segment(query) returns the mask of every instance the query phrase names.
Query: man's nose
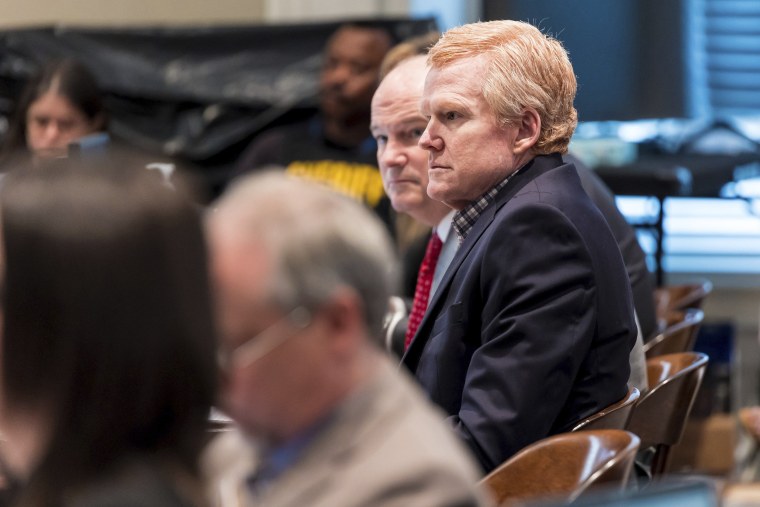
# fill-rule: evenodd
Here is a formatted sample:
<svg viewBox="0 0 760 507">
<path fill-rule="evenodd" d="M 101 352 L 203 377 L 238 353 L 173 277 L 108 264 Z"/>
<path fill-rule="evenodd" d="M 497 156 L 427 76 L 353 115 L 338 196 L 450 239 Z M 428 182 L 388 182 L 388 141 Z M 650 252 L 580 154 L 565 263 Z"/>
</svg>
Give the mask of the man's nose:
<svg viewBox="0 0 760 507">
<path fill-rule="evenodd" d="M 442 149 L 443 143 L 441 139 L 435 132 L 433 128 L 433 119 L 428 124 L 426 128 L 418 141 L 418 145 L 422 148 L 428 150 L 433 150 L 437 151 Z"/>
<path fill-rule="evenodd" d="M 381 156 L 381 163 L 387 167 L 402 167 L 406 164 L 407 158 L 405 150 L 397 143 L 389 139 Z"/>
<path fill-rule="evenodd" d="M 350 77 L 350 71 L 347 65 L 338 65 L 326 71 L 326 80 L 329 84 L 333 86 L 342 85 L 348 81 Z"/>
</svg>

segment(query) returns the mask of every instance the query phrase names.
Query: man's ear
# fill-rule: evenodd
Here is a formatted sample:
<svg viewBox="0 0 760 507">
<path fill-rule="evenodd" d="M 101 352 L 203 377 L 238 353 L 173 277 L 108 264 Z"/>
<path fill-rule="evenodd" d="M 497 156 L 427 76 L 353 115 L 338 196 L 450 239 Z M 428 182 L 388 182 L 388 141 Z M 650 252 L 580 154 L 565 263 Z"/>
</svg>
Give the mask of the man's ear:
<svg viewBox="0 0 760 507">
<path fill-rule="evenodd" d="M 533 108 L 528 108 L 523 111 L 518 127 L 518 131 L 514 141 L 513 152 L 516 154 L 521 154 L 531 149 L 537 143 L 541 130 L 541 120 L 539 114 Z"/>
<path fill-rule="evenodd" d="M 355 349 L 362 341 L 367 339 L 364 335 L 366 331 L 366 325 L 364 321 L 364 309 L 359 297 L 352 289 L 340 288 L 333 294 L 328 302 L 323 305 L 320 311 L 330 337 L 329 341 L 334 351 L 343 356 L 349 356 L 355 353 Z"/>
</svg>

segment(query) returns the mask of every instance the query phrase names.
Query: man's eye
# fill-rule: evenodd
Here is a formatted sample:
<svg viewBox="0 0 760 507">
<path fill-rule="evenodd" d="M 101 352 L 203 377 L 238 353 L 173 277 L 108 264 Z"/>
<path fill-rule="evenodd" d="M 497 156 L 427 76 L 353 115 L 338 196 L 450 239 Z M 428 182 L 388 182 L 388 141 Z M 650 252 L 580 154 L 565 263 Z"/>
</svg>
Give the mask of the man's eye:
<svg viewBox="0 0 760 507">
<path fill-rule="evenodd" d="M 365 73 L 372 69 L 370 67 L 366 65 L 357 65 L 355 64 L 350 66 L 350 71 L 352 75 L 357 76 Z"/>
<path fill-rule="evenodd" d="M 376 134 L 375 139 L 378 145 L 384 144 L 386 143 L 388 138 L 387 137 L 386 135 L 377 135 Z"/>
<path fill-rule="evenodd" d="M 458 117 L 459 119 L 459 114 L 455 112 L 451 111 L 447 112 L 446 112 L 444 116 L 446 120 L 451 121 L 456 120 Z"/>
<path fill-rule="evenodd" d="M 420 138 L 423 134 L 425 129 L 423 128 L 415 128 L 410 131 L 409 136 L 413 138 Z"/>
</svg>

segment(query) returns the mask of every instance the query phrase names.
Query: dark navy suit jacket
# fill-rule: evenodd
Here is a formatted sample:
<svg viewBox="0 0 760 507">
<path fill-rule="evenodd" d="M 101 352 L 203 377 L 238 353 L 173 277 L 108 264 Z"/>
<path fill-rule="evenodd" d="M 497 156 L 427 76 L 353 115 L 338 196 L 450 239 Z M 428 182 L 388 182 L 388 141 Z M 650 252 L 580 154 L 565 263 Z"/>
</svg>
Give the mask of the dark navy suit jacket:
<svg viewBox="0 0 760 507">
<path fill-rule="evenodd" d="M 490 471 L 525 446 L 547 436 L 569 430 L 575 422 L 624 397 L 629 376 L 629 352 L 637 339 L 630 284 L 619 250 L 606 221 L 584 191 L 574 166 L 563 163 L 559 155 L 539 156 L 513 176 L 474 225 L 453 259 L 403 360 L 435 403 L 442 407 L 458 434 L 472 449 L 485 471 Z"/>
</svg>

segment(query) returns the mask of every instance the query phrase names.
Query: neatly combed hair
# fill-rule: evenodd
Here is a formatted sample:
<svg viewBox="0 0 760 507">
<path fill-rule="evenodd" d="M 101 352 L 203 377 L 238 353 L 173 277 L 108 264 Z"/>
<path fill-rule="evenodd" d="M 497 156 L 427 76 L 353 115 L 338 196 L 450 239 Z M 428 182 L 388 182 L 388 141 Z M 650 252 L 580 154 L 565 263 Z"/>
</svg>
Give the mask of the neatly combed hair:
<svg viewBox="0 0 760 507">
<path fill-rule="evenodd" d="M 537 112 L 541 120 L 541 132 L 533 150 L 536 154 L 565 153 L 577 123 L 577 112 L 573 105 L 577 87 L 574 72 L 567 53 L 559 41 L 547 35 L 528 23 L 509 20 L 472 23 L 446 31 L 429 53 L 429 64 L 434 68 L 441 68 L 462 59 L 485 55 L 488 62 L 485 79 L 482 86 L 484 98 L 503 125 L 515 125 L 525 110 L 530 107 Z"/>
<path fill-rule="evenodd" d="M 254 240 L 268 251 L 275 264 L 275 272 L 271 279 L 273 286 L 269 288 L 273 301 L 286 311 L 299 306 L 315 310 L 328 301 L 339 288 L 353 289 L 363 303 L 368 332 L 379 345 L 383 320 L 388 308 L 388 298 L 396 290 L 397 276 L 396 261 L 392 244 L 386 229 L 380 221 L 359 203 L 318 183 L 287 176 L 281 172 L 267 172 L 244 178 L 229 189 L 218 204 L 217 211 L 220 221 L 234 217 L 240 225 L 242 234 Z"/>
<path fill-rule="evenodd" d="M 440 37 L 440 33 L 436 31 L 432 31 L 425 34 L 413 37 L 405 40 L 391 48 L 386 55 L 381 64 L 379 73 L 381 80 L 396 67 L 402 62 L 414 56 L 427 55 L 431 47 L 437 42 Z"/>
<path fill-rule="evenodd" d="M 154 172 L 134 167 L 78 167 L 63 161 L 59 166 L 11 172 L 4 178 L 0 194 L 0 213 L 4 266 L 1 375 L 4 409 L 42 414 L 51 424 L 50 440 L 30 478 L 27 490 L 31 505 L 51 505 L 81 485 L 120 464 L 120 460 L 142 454 L 165 461 L 191 476 L 197 473 L 197 459 L 205 439 L 209 410 L 214 401 L 216 385 L 215 344 L 205 245 L 198 211 L 188 199 L 166 187 Z"/>
</svg>

